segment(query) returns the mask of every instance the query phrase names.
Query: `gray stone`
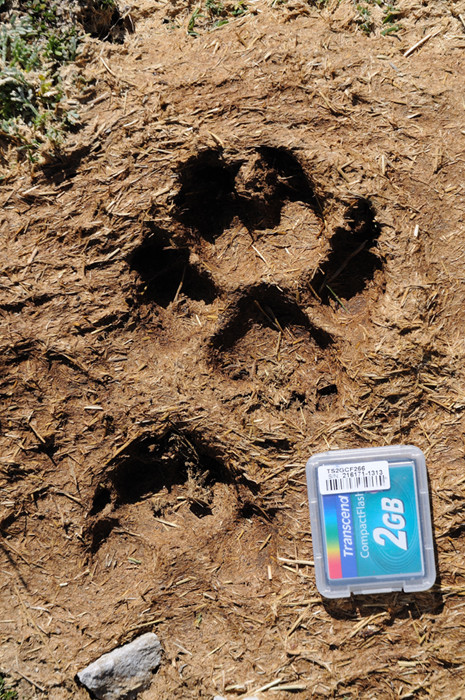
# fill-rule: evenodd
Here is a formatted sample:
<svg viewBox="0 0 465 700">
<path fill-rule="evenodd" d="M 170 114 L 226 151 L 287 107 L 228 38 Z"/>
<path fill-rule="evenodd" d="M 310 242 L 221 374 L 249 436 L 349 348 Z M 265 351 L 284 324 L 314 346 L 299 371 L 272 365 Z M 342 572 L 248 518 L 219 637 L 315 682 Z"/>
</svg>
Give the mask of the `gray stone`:
<svg viewBox="0 0 465 700">
<path fill-rule="evenodd" d="M 135 698 L 138 692 L 148 687 L 150 683 L 152 672 L 157 669 L 161 661 L 162 648 L 158 637 L 153 633 L 145 633 L 133 641 L 102 656 L 77 674 L 79 681 L 100 700 L 118 700 Z"/>
</svg>

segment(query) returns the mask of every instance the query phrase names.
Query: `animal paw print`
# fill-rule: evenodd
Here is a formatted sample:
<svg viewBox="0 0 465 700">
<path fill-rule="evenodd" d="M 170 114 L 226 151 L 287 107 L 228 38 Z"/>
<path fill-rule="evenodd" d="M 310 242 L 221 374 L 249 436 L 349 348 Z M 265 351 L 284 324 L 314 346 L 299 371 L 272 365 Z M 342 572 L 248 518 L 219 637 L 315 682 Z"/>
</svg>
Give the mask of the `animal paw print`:
<svg viewBox="0 0 465 700">
<path fill-rule="evenodd" d="M 314 208 L 319 208 L 311 184 L 298 160 L 287 150 L 263 145 L 253 152 L 250 159 L 235 159 L 227 162 L 219 151 L 207 150 L 187 161 L 179 173 L 181 187 L 175 201 L 178 219 L 208 242 L 213 242 L 229 228 L 235 219 L 239 220 L 250 233 L 279 226 L 283 208 L 287 202 L 302 202 Z"/>
<path fill-rule="evenodd" d="M 382 269 L 381 260 L 372 250 L 380 234 L 381 229 L 375 218 L 375 213 L 372 205 L 368 200 L 361 198 L 347 207 L 344 215 L 346 226 L 336 228 L 330 240 L 330 250 L 325 261 L 311 281 L 312 286 L 320 297 L 323 304 L 327 304 L 332 300 L 343 306 L 342 300 L 349 300 L 362 293 L 377 271 Z"/>
<path fill-rule="evenodd" d="M 173 218 L 182 225 L 186 248 L 179 248 L 176 254 L 188 257 L 190 266 L 184 293 L 194 299 L 192 276 L 209 281 L 209 295 L 203 285 L 194 286 L 198 297 L 209 303 L 219 295 L 228 305 L 211 337 L 207 350 L 212 365 L 233 379 L 260 382 L 268 388 L 280 390 L 284 403 L 295 393 L 306 393 L 315 407 L 328 405 L 331 400 L 321 401 L 320 389 L 333 398 L 337 392 L 334 382 L 329 380 L 338 331 L 334 316 L 354 298 L 359 301 L 381 267 L 381 261 L 373 250 L 380 233 L 372 204 L 364 197 L 328 206 L 324 192 L 292 152 L 284 148 L 264 145 L 251 150 L 246 156 L 225 156 L 221 150 L 206 150 L 190 158 L 179 170 L 179 190 L 173 201 Z M 178 296 L 173 282 L 171 292 Z"/>
<path fill-rule="evenodd" d="M 336 211 L 326 212 L 326 198 L 321 188 L 317 187 L 293 153 L 283 148 L 264 146 L 252 150 L 249 157 L 232 156 L 227 159 L 220 150 L 208 149 L 187 160 L 178 171 L 179 190 L 173 201 L 172 218 L 182 226 L 173 226 L 171 232 L 156 228 L 134 252 L 130 262 L 144 283 L 147 297 L 163 307 L 178 298 L 178 291 L 187 297 L 211 303 L 220 291 L 229 293 L 242 285 L 253 286 L 267 278 L 279 283 L 284 280 L 295 289 L 297 268 L 301 292 L 312 288 L 323 305 L 340 304 L 361 293 L 381 268 L 380 258 L 371 251 L 381 233 L 371 203 L 363 198 L 337 205 Z M 173 243 L 173 234 L 180 242 Z M 260 261 L 266 266 L 260 271 Z"/>
<path fill-rule="evenodd" d="M 113 529 L 120 526 L 119 511 L 128 506 L 145 503 L 146 507 L 139 520 L 152 522 L 155 517 L 161 523 L 181 517 L 184 525 L 196 528 L 200 535 L 202 519 L 220 510 L 224 519 L 225 513 L 240 514 L 253 508 L 253 495 L 256 490 L 256 485 L 230 467 L 225 457 L 221 455 L 213 455 L 211 446 L 206 445 L 203 439 L 179 426 L 172 425 L 160 434 L 144 433 L 128 443 L 107 465 L 97 484 L 94 495 L 90 516 L 94 516 L 88 532 L 91 550 L 94 554 L 110 535 Z M 211 535 L 211 518 L 207 526 Z"/>
<path fill-rule="evenodd" d="M 128 260 L 137 277 L 139 295 L 145 303 L 155 306 L 162 324 L 170 326 L 170 335 L 175 337 L 179 304 L 211 320 L 198 348 L 199 359 L 227 386 L 241 387 L 239 395 L 252 397 L 245 408 L 245 413 L 276 411 L 305 406 L 315 413 L 333 408 L 338 399 L 335 355 L 344 334 L 338 328 L 338 314 L 354 301 L 358 301 L 382 274 L 381 260 L 373 249 L 380 233 L 371 202 L 360 197 L 344 203 L 328 197 L 295 155 L 285 148 L 264 145 L 238 155 L 209 148 L 188 159 L 178 170 L 179 188 L 172 202 L 170 225 L 163 229 L 153 226 Z M 224 527 L 225 518 L 233 520 L 255 512 L 268 517 L 261 504 L 258 486 L 242 473 L 231 470 L 233 461 L 207 438 L 190 432 L 180 424 L 156 435 L 144 433 L 127 445 L 107 466 L 96 484 L 89 535 L 94 553 L 120 524 L 119 513 L 136 503 L 145 507 L 146 517 L 168 522 L 175 515 L 202 534 L 202 521 L 207 520 L 209 536 Z M 289 444 L 286 436 L 260 442 L 265 447 Z"/>
</svg>

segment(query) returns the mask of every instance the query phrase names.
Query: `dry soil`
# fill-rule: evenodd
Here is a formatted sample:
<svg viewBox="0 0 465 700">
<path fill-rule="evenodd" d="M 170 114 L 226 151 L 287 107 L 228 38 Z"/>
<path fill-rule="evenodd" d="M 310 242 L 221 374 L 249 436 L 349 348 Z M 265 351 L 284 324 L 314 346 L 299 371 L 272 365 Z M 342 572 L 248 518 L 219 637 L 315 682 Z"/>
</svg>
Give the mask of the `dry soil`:
<svg viewBox="0 0 465 700">
<path fill-rule="evenodd" d="M 98 656 L 148 630 L 158 633 L 165 660 L 140 700 L 256 696 L 260 698 L 463 698 L 465 682 L 465 530 L 464 526 L 465 310 L 465 101 L 465 2 L 400 0 L 402 30 L 390 35 L 364 35 L 355 23 L 356 8 L 349 0 L 317 8 L 304 3 L 250 3 L 249 12 L 215 31 L 200 22 L 196 38 L 187 32 L 194 5 L 134 0 L 123 43 L 88 38 L 77 65 L 87 87 L 81 97 L 82 129 L 68 138 L 61 156 L 29 171 L 24 164 L 8 170 L 1 186 L 1 335 L 0 668 L 15 684 L 19 698 L 84 699 L 89 695 L 73 680 L 77 671 Z M 325 602 L 315 588 L 304 466 L 310 454 L 328 449 L 414 443 L 426 453 L 431 488 L 438 577 L 433 590 L 417 595 L 393 594 Z"/>
</svg>

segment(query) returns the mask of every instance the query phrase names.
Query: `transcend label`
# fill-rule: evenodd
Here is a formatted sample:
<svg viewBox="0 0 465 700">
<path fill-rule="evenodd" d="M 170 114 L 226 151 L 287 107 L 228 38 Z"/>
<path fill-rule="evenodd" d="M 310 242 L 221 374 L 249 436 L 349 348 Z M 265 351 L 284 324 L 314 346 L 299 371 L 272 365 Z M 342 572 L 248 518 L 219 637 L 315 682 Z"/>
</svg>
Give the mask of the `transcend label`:
<svg viewBox="0 0 465 700">
<path fill-rule="evenodd" d="M 373 491 L 381 491 L 390 489 L 390 477 L 388 461 L 373 461 L 344 465 L 319 466 L 318 471 L 318 484 L 321 495 L 331 495 Z"/>
<path fill-rule="evenodd" d="M 328 576 L 331 580 L 405 574 L 420 574 L 424 572 L 421 544 L 421 537 L 414 469 L 413 463 L 390 468 L 390 490 L 336 494 L 332 493 L 322 496 L 323 512 L 323 525 Z"/>
</svg>

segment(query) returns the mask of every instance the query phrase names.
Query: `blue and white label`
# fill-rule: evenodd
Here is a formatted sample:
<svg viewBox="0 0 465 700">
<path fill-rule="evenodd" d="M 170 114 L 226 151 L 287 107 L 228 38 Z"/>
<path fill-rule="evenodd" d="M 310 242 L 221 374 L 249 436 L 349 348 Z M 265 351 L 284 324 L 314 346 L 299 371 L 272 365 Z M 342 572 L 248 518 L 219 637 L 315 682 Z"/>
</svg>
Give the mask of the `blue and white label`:
<svg viewBox="0 0 465 700">
<path fill-rule="evenodd" d="M 330 580 L 353 579 L 391 575 L 419 575 L 424 573 L 424 568 L 414 464 L 404 464 L 390 467 L 390 490 L 358 491 L 354 493 L 327 493 L 322 495 L 324 533 L 327 572 Z"/>
</svg>

